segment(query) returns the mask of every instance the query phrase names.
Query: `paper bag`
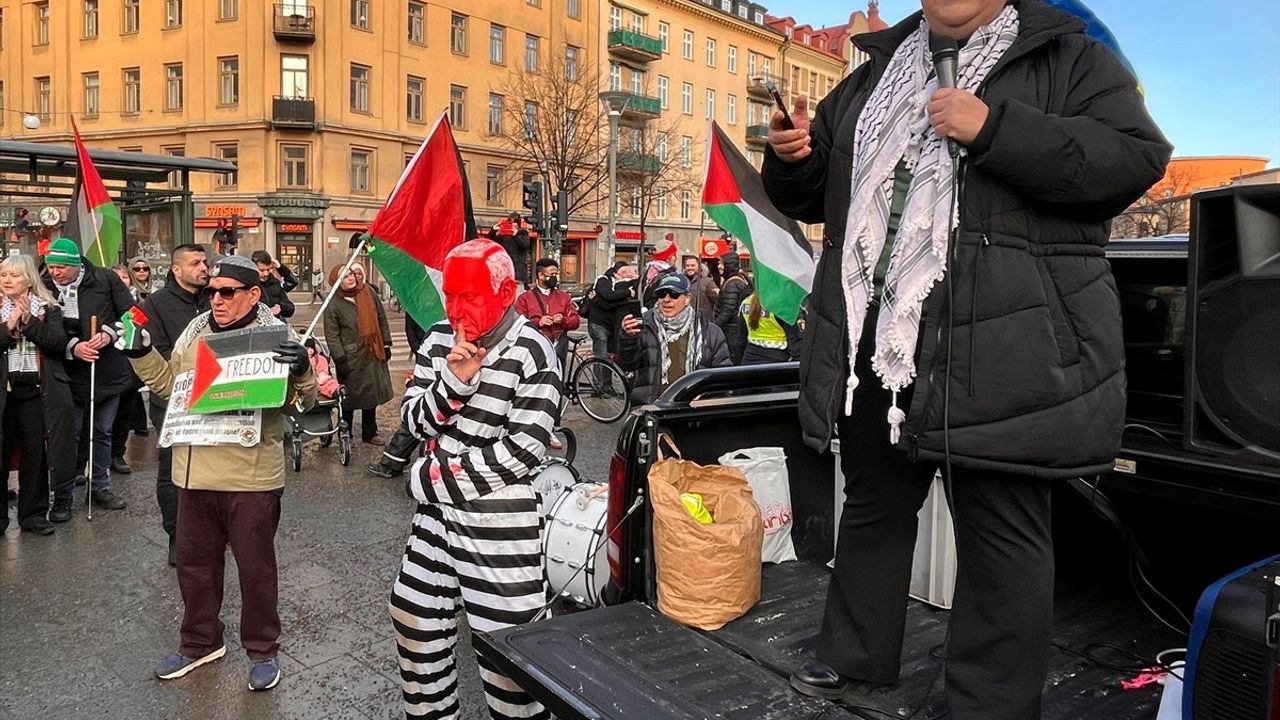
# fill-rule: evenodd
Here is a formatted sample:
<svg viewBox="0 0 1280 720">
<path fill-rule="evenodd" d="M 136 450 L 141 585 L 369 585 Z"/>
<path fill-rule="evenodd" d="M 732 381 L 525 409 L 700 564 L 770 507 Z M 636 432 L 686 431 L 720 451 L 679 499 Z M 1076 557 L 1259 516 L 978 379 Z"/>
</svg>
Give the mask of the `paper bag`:
<svg viewBox="0 0 1280 720">
<path fill-rule="evenodd" d="M 763 528 L 760 511 L 752 498 L 750 487 L 740 471 L 715 465 L 705 467 L 682 459 L 663 459 L 653 465 L 648 477 L 653 514 L 653 529 L 659 611 L 681 623 L 706 630 L 714 630 L 743 615 L 759 600 L 761 588 L 761 555 Z M 714 521 L 710 524 L 701 524 L 691 516 L 680 499 L 682 491 L 700 494 Z"/>
</svg>

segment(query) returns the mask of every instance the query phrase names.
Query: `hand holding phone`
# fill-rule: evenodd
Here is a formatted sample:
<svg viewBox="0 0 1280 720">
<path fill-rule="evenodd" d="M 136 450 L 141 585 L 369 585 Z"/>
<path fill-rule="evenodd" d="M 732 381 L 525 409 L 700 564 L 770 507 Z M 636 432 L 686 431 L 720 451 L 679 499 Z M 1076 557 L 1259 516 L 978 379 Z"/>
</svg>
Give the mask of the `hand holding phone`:
<svg viewBox="0 0 1280 720">
<path fill-rule="evenodd" d="M 783 113 L 783 129 L 789 130 L 794 129 L 794 124 L 784 101 L 779 92 L 775 83 L 771 80 L 765 80 L 765 86 L 773 98 L 777 107 Z"/>
</svg>

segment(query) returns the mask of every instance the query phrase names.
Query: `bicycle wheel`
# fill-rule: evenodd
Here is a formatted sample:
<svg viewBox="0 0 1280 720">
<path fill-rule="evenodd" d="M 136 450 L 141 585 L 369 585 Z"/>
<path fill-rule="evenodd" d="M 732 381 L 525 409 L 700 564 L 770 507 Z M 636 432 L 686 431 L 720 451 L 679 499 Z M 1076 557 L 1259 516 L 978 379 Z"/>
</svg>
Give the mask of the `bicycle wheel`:
<svg viewBox="0 0 1280 720">
<path fill-rule="evenodd" d="M 613 423 L 625 416 L 630 407 L 629 391 L 622 372 L 613 362 L 600 358 L 593 358 L 583 362 L 574 374 L 573 380 L 581 406 L 588 416 L 602 423 Z"/>
</svg>

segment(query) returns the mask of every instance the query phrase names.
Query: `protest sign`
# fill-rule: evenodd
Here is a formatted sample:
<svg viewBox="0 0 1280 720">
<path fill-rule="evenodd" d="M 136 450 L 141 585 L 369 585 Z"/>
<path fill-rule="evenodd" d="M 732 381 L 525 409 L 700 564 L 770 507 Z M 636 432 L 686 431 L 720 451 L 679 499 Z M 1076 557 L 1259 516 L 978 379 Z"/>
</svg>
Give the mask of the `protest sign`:
<svg viewBox="0 0 1280 720">
<path fill-rule="evenodd" d="M 288 338 L 288 330 L 283 324 L 222 332 L 201 337 L 197 342 L 194 375 L 189 396 L 184 407 L 191 414 L 207 414 L 283 406 L 288 387 L 288 364 L 274 362 L 274 347 Z"/>
</svg>

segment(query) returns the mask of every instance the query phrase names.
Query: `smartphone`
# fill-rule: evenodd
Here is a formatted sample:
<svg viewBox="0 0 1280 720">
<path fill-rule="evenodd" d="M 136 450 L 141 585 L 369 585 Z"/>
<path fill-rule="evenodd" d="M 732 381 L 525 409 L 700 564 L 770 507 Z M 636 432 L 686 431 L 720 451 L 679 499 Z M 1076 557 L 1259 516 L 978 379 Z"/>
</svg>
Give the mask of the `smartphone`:
<svg viewBox="0 0 1280 720">
<path fill-rule="evenodd" d="M 778 109 L 783 113 L 783 129 L 794 129 L 794 125 L 787 108 L 779 92 L 775 83 L 771 80 L 765 80 L 765 86 L 772 96 Z"/>
</svg>

